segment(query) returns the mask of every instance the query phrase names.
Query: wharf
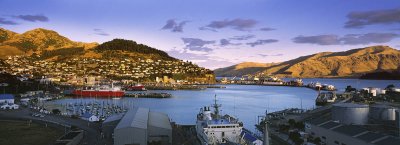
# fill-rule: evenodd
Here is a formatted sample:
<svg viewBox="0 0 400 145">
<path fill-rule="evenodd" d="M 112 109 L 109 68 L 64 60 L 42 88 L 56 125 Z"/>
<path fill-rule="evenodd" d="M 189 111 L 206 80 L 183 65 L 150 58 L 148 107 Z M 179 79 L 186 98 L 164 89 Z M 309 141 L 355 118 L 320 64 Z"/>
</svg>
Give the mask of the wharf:
<svg viewBox="0 0 400 145">
<path fill-rule="evenodd" d="M 200 85 L 149 85 L 144 87 L 148 90 L 203 90 L 207 88 L 206 86 Z"/>
<path fill-rule="evenodd" d="M 125 96 L 126 97 L 144 98 L 171 98 L 172 96 L 171 94 L 165 93 L 126 93 Z"/>
</svg>

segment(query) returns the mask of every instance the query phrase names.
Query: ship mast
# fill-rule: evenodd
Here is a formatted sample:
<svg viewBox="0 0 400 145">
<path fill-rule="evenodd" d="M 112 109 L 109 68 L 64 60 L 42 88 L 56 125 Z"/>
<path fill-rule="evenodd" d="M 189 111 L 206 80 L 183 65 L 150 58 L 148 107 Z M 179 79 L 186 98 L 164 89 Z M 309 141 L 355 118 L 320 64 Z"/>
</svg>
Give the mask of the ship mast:
<svg viewBox="0 0 400 145">
<path fill-rule="evenodd" d="M 217 119 L 219 119 L 220 115 L 219 114 L 219 107 L 221 107 L 221 105 L 219 104 L 217 104 L 216 94 L 215 93 L 214 100 L 214 104 L 212 106 L 214 109 L 214 114 L 215 114 Z"/>
<path fill-rule="evenodd" d="M 264 140 L 263 145 L 270 145 L 269 139 L 268 124 L 268 119 L 269 121 L 268 115 L 268 111 L 266 109 L 265 115 L 265 117 L 264 121 L 265 119 L 264 130 Z"/>
</svg>

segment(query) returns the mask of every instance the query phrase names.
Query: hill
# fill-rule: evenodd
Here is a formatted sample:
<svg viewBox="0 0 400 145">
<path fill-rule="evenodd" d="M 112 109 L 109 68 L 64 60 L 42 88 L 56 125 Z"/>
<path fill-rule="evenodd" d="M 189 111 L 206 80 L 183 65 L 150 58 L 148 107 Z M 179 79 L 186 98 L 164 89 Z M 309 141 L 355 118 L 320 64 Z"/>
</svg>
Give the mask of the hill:
<svg viewBox="0 0 400 145">
<path fill-rule="evenodd" d="M 34 29 L 20 34 L 1 28 L 0 29 L 0 58 L 4 58 L 5 56 L 14 55 L 20 55 L 25 54 L 29 55 L 35 53 L 39 54 L 45 51 L 51 51 L 60 49 L 81 47 L 82 48 L 89 49 L 94 47 L 98 45 L 97 43 L 91 43 L 75 42 L 65 37 L 54 31 L 41 28 Z"/>
<path fill-rule="evenodd" d="M 130 40 L 118 39 L 114 39 L 111 41 L 105 42 L 98 46 L 94 48 L 94 51 L 98 53 L 102 53 L 104 57 L 115 57 L 119 58 L 125 56 L 126 58 L 133 57 L 145 58 L 156 59 L 172 60 L 176 60 L 176 59 L 170 56 L 165 52 L 148 46 L 143 44 L 139 44 L 134 41 Z"/>
<path fill-rule="evenodd" d="M 303 78 L 322 77 L 358 77 L 365 73 L 369 73 L 383 71 L 389 71 L 396 70 L 400 63 L 400 51 L 392 48 L 388 46 L 373 46 L 369 47 L 356 49 L 340 52 L 327 52 L 317 53 L 312 55 L 304 56 L 291 60 L 287 61 L 263 68 L 263 69 L 256 72 L 261 72 L 269 74 L 272 74 L 283 77 L 299 77 Z M 219 72 L 216 75 L 224 73 Z"/>
<path fill-rule="evenodd" d="M 55 31 L 39 28 L 20 34 L 10 31 L 4 29 L 0 29 L 1 42 L 0 44 L 0 71 L 4 71 L 11 74 L 23 74 L 27 72 L 36 76 L 50 76 L 56 78 L 60 81 L 71 83 L 78 83 L 76 81 L 65 79 L 64 74 L 71 74 L 78 78 L 89 75 L 119 80 L 126 79 L 133 79 L 138 81 L 153 82 L 159 78 L 163 78 L 163 81 L 170 82 L 169 78 L 177 80 L 184 80 L 190 83 L 211 83 L 215 81 L 214 76 L 212 71 L 201 67 L 191 62 L 184 61 L 171 57 L 165 52 L 131 40 L 115 39 L 98 45 L 97 43 L 89 43 L 75 42 L 65 37 L 60 35 Z M 7 56 L 12 56 L 8 59 L 1 59 Z M 21 56 L 14 57 L 16 54 Z M 18 71 L 23 69 L 24 72 Z"/>
<path fill-rule="evenodd" d="M 277 64 L 275 63 L 264 63 L 248 62 L 244 62 L 239 64 L 230 66 L 228 67 L 215 69 L 214 72 L 217 75 L 215 76 L 225 77 L 236 76 L 240 76 L 248 74 L 254 74 L 258 72 L 262 71 L 266 68 L 270 66 Z"/>
<path fill-rule="evenodd" d="M 73 57 L 88 58 L 105 58 L 110 59 L 135 58 L 152 59 L 175 60 L 175 58 L 171 57 L 165 52 L 148 46 L 143 44 L 139 44 L 132 40 L 116 39 L 100 44 L 92 43 L 75 42 L 61 35 L 55 31 L 41 28 L 34 29 L 20 34 L 1 28 L 0 29 L 0 59 L 7 56 L 22 55 L 31 56 L 29 55 L 41 56 L 37 59 L 47 59 L 56 60 L 65 59 Z"/>
</svg>

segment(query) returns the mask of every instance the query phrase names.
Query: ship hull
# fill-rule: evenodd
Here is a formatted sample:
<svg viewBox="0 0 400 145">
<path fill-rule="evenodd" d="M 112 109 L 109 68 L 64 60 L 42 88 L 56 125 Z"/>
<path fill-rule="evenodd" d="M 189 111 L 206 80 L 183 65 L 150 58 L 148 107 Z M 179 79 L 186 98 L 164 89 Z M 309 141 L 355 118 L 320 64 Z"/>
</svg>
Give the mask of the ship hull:
<svg viewBox="0 0 400 145">
<path fill-rule="evenodd" d="M 85 97 L 111 97 L 109 98 L 114 97 L 122 97 L 124 96 L 124 92 L 122 91 L 112 91 L 104 90 L 106 91 L 90 90 L 74 90 L 73 93 L 75 96 L 80 97 L 80 96 Z"/>
</svg>

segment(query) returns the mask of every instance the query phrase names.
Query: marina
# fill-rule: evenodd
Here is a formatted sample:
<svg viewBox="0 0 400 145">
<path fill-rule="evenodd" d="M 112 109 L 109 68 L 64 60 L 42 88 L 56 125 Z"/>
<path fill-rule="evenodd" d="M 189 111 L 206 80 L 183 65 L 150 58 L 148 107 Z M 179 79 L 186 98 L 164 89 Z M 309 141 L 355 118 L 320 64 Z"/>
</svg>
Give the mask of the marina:
<svg viewBox="0 0 400 145">
<path fill-rule="evenodd" d="M 214 96 L 217 93 L 219 103 L 225 105 L 221 113 L 230 114 L 240 119 L 244 123 L 244 127 L 255 132 L 254 125 L 257 122 L 255 118 L 259 115 L 264 113 L 267 107 L 272 112 L 282 110 L 289 108 L 296 108 L 311 109 L 316 108 L 315 99 L 317 98 L 318 92 L 311 89 L 307 89 L 302 87 L 263 86 L 257 85 L 224 85 L 226 88 L 221 89 L 217 88 L 211 88 L 200 90 L 149 90 L 145 93 L 167 93 L 172 95 L 173 97 L 164 99 L 148 98 L 123 97 L 120 99 L 112 100 L 116 104 L 122 104 L 122 102 L 131 102 L 136 106 L 149 108 L 155 111 L 163 112 L 168 114 L 172 120 L 178 124 L 185 125 L 194 125 L 193 116 L 196 116 L 198 108 L 202 107 L 206 104 L 213 102 Z M 400 85 L 399 82 L 394 80 L 378 81 L 351 79 L 303 79 L 304 83 L 315 82 L 320 82 L 324 84 L 334 84 L 339 91 L 343 91 L 349 85 L 356 87 L 360 89 L 367 86 L 383 88 L 389 84 Z M 54 103 L 58 104 L 87 102 L 90 103 L 94 98 L 66 98 L 52 101 Z M 111 102 L 112 99 L 99 98 L 96 100 L 107 100 Z"/>
</svg>

